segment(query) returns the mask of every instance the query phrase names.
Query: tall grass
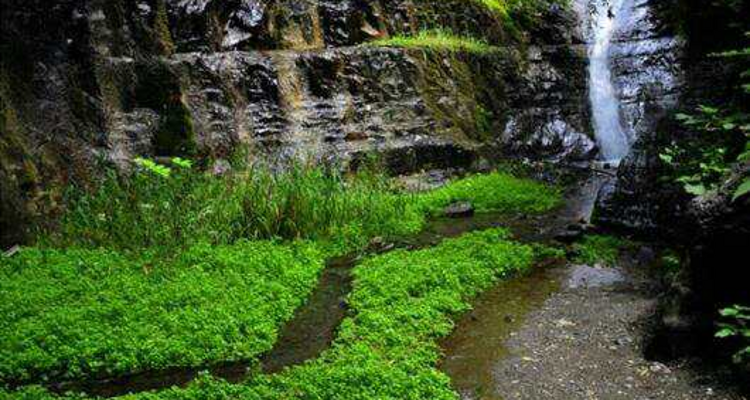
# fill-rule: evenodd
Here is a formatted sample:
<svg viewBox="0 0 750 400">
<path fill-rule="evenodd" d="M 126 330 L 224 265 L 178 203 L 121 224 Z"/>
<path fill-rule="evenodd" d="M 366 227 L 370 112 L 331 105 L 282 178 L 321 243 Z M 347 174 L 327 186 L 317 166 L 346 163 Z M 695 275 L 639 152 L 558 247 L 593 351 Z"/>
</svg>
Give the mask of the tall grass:
<svg viewBox="0 0 750 400">
<path fill-rule="evenodd" d="M 500 172 L 469 176 L 427 193 L 409 194 L 396 189 L 389 178 L 371 168 L 347 174 L 337 167 L 295 163 L 277 169 L 256 165 L 238 167 L 231 173 L 218 177 L 179 163 L 167 168 L 150 162 L 141 164 L 132 174 L 126 176 L 110 171 L 96 191 L 74 190 L 69 193 L 66 214 L 61 218 L 58 229 L 48 229 L 42 233 L 40 245 L 54 247 L 70 247 L 106 248 L 143 253 L 173 253 L 195 244 L 231 244 L 241 239 L 260 240 L 288 240 L 307 239 L 320 242 L 334 252 L 343 252 L 360 248 L 375 236 L 394 237 L 417 233 L 423 226 L 427 216 L 440 214 L 445 207 L 457 201 L 470 201 L 478 212 L 541 213 L 558 206 L 560 199 L 559 191 L 546 185 Z"/>
<path fill-rule="evenodd" d="M 283 171 L 274 174 L 263 168 L 253 168 L 239 184 L 239 200 L 242 208 L 239 236 L 253 238 L 281 237 L 286 239 L 303 238 L 322 240 L 345 241 L 351 245 L 378 235 L 398 235 L 418 231 L 421 227 L 424 218 L 412 205 L 413 199 L 409 196 L 396 192 L 387 177 L 370 171 L 362 171 L 356 174 L 345 175 L 337 168 L 316 167 L 294 164 Z"/>
<path fill-rule="evenodd" d="M 217 177 L 185 167 L 174 166 L 165 173 L 163 166 L 139 168 L 128 177 L 110 171 L 97 190 L 91 192 L 79 189 L 72 190 L 67 198 L 68 211 L 61 219 L 58 229 L 43 231 L 41 243 L 56 247 L 77 246 L 114 248 L 124 250 L 143 250 L 170 251 L 196 243 L 227 244 L 240 239 L 311 239 L 334 242 L 346 246 L 358 245 L 372 236 L 403 234 L 419 230 L 424 217 L 410 205 L 413 201 L 410 196 L 396 194 L 385 177 L 369 171 L 347 176 L 337 168 L 294 163 L 277 171 L 258 165 L 241 168 L 228 176 Z"/>
</svg>

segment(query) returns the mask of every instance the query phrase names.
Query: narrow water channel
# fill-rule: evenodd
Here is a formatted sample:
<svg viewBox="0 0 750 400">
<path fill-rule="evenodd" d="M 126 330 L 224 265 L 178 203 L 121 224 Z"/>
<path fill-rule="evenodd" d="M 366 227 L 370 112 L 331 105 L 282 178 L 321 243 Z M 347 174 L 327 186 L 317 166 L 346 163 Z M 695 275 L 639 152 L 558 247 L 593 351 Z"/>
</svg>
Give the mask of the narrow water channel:
<svg viewBox="0 0 750 400">
<path fill-rule="evenodd" d="M 453 387 L 466 399 L 479 398 L 486 400 L 503 400 L 495 391 L 495 377 L 492 372 L 498 360 L 511 356 L 503 344 L 525 321 L 526 315 L 542 306 L 549 296 L 560 289 L 563 272 L 559 266 L 539 266 L 527 275 L 500 283 L 492 289 L 479 297 L 472 309 L 457 322 L 457 328 L 441 345 L 446 355 L 439 367 L 451 377 Z"/>
</svg>

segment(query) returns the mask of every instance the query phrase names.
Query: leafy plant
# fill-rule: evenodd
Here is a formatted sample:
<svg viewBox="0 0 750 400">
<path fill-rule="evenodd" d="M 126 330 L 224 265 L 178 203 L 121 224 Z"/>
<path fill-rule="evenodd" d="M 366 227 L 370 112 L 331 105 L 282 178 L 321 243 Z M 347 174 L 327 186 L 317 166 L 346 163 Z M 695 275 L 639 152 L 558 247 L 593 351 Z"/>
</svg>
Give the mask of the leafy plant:
<svg viewBox="0 0 750 400">
<path fill-rule="evenodd" d="M 617 261 L 622 249 L 632 245 L 627 240 L 613 236 L 601 235 L 586 235 L 582 241 L 573 245 L 573 250 L 575 254 L 574 262 L 581 264 L 593 265 L 598 264 L 603 264 L 607 266 L 613 266 Z"/>
<path fill-rule="evenodd" d="M 444 187 L 419 195 L 417 200 L 428 213 L 434 215 L 440 215 L 446 206 L 459 201 L 470 201 L 478 213 L 484 212 L 525 213 L 536 214 L 548 211 L 560 205 L 562 199 L 559 189 L 533 180 L 517 178 L 505 172 L 494 172 L 487 174 L 470 176 L 448 184 Z"/>
<path fill-rule="evenodd" d="M 686 192 L 697 196 L 701 196 L 719 187 L 727 176 L 733 165 L 739 163 L 746 163 L 750 161 L 750 115 L 747 111 L 747 107 L 740 100 L 737 104 L 729 103 L 719 106 L 700 105 L 694 114 L 678 113 L 675 117 L 683 126 L 699 134 L 698 138 L 681 142 L 668 147 L 660 154 L 660 158 L 669 168 L 671 177 L 683 185 Z M 750 193 L 750 177 L 745 176 L 732 194 L 732 202 Z M 730 58 L 746 58 L 750 51 L 750 47 L 739 50 L 733 50 L 710 55 L 713 57 Z M 739 76 L 744 82 L 740 88 L 740 99 L 747 97 L 750 92 L 750 84 L 746 83 L 750 75 L 750 70 L 746 70 Z M 750 38 L 750 32 L 745 35 Z"/>
<path fill-rule="evenodd" d="M 686 192 L 698 196 L 703 195 L 716 188 L 731 169 L 731 163 L 743 160 L 747 155 L 746 151 L 738 155 L 733 149 L 736 145 L 737 138 L 743 137 L 747 138 L 750 133 L 750 119 L 746 113 L 734 113 L 730 114 L 720 109 L 706 106 L 700 106 L 695 115 L 677 114 L 675 118 L 685 126 L 713 136 L 713 140 L 708 145 L 704 140 L 688 143 L 675 144 L 667 148 L 660 154 L 660 158 L 664 163 L 672 168 L 676 181 L 682 184 Z M 746 141 L 745 148 L 750 143 Z"/>
<path fill-rule="evenodd" d="M 720 310 L 720 315 L 728 322 L 723 322 L 719 323 L 719 329 L 715 336 L 719 338 L 729 338 L 733 337 L 738 338 L 744 343 L 743 348 L 736 352 L 733 356 L 734 363 L 741 363 L 744 361 L 750 361 L 750 307 L 737 305 L 733 306 Z"/>
<path fill-rule="evenodd" d="M 171 169 L 165 166 L 158 164 L 152 160 L 138 157 L 134 159 L 134 163 L 143 170 L 151 173 L 157 176 L 164 178 L 170 177 L 171 173 Z"/>
<path fill-rule="evenodd" d="M 123 396 L 122 400 L 175 400 L 189 398 L 241 398 L 245 399 L 324 398 L 369 399 L 378 398 L 455 399 L 457 395 L 451 387 L 449 378 L 435 367 L 441 354 L 437 342 L 453 329 L 452 318 L 470 308 L 470 300 L 498 280 L 527 269 L 540 257 L 559 255 L 556 251 L 520 244 L 510 240 L 508 230 L 492 229 L 446 240 L 436 247 L 416 251 L 400 250 L 371 258 L 354 268 L 354 290 L 348 298 L 351 316 L 344 320 L 331 347 L 318 358 L 275 375 L 260 375 L 243 384 L 232 384 L 204 375 L 187 387 Z M 32 387 L 21 391 L 30 400 L 46 400 L 56 398 L 38 388 Z"/>
<path fill-rule="evenodd" d="M 232 385 L 209 377 L 185 389 L 173 389 L 158 393 L 130 396 L 127 400 L 167 400 L 187 398 L 211 398 L 222 395 L 231 398 L 276 399 L 282 398 L 407 399 L 455 399 L 456 395 L 451 387 L 449 378 L 435 367 L 441 354 L 437 342 L 453 329 L 451 318 L 470 308 L 469 300 L 501 279 L 513 273 L 528 269 L 535 260 L 535 253 L 532 247 L 510 241 L 506 230 L 494 229 L 447 240 L 433 248 L 414 251 L 401 250 L 368 259 L 355 268 L 354 292 L 347 299 L 353 315 L 343 322 L 333 346 L 316 359 L 273 376 L 261 376 L 243 385 Z"/>
</svg>

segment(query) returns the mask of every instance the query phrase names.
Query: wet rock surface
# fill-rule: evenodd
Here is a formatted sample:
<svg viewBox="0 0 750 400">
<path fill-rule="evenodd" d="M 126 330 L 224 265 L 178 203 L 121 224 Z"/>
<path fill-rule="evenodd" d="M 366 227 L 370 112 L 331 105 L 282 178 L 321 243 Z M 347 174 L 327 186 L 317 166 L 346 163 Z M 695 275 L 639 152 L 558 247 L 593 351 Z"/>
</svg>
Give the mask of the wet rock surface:
<svg viewBox="0 0 750 400">
<path fill-rule="evenodd" d="M 677 108 L 684 94 L 686 77 L 685 40 L 679 36 L 663 10 L 666 5 L 650 0 L 627 1 L 616 15 L 616 26 L 610 55 L 612 72 L 625 131 L 632 146 L 630 154 L 622 160 L 617 173 L 617 182 L 606 189 L 599 202 L 600 211 L 597 216 L 600 222 L 646 230 L 652 230 L 662 223 L 661 218 L 666 215 L 674 215 L 674 209 L 679 201 L 659 201 L 664 197 L 662 188 L 657 188 L 660 161 L 656 147 L 658 133 L 665 129 L 664 122 L 666 117 Z"/>
<path fill-rule="evenodd" d="M 475 211 L 473 205 L 468 202 L 459 202 L 450 205 L 443 210 L 444 215 L 449 218 L 457 218 L 468 217 L 473 215 Z"/>
<path fill-rule="evenodd" d="M 596 288 L 606 286 L 610 286 L 624 281 L 625 279 L 620 271 L 616 269 L 609 268 L 598 266 L 578 265 L 572 267 L 569 278 L 565 284 L 566 287 L 571 289 L 586 288 Z"/>
</svg>

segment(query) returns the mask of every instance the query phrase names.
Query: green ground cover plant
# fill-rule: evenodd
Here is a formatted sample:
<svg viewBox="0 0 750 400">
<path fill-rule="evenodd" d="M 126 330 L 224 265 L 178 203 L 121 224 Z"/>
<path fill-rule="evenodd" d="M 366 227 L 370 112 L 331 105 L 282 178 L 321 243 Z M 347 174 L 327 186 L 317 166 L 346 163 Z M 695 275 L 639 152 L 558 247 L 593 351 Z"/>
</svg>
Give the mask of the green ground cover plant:
<svg viewBox="0 0 750 400">
<path fill-rule="evenodd" d="M 528 179 L 521 179 L 504 172 L 494 172 L 487 174 L 470 176 L 453 182 L 443 187 L 421 195 L 417 200 L 426 212 L 433 215 L 440 214 L 444 208 L 452 203 L 460 201 L 470 201 L 475 208 L 477 212 L 527 213 L 536 214 L 548 211 L 560 205 L 562 197 L 559 189 Z"/>
<path fill-rule="evenodd" d="M 458 397 L 451 388 L 449 378 L 436 368 L 440 353 L 437 341 L 453 329 L 452 317 L 470 308 L 470 300 L 498 280 L 531 267 L 538 254 L 534 247 L 511 241 L 506 230 L 494 229 L 474 233 L 445 241 L 436 247 L 414 251 L 401 250 L 371 258 L 356 267 L 354 289 L 348 300 L 353 315 L 343 322 L 334 345 L 320 357 L 276 375 L 257 377 L 243 385 L 229 384 L 206 375 L 186 389 L 171 389 L 122 397 L 128 400 L 219 399 L 314 399 L 319 398 L 366 399 L 453 399 Z M 28 400 L 50 398 L 48 394 L 30 387 Z"/>
<path fill-rule="evenodd" d="M 485 53 L 491 50 L 491 46 L 482 40 L 465 36 L 460 36 L 444 29 L 432 29 L 418 32 L 416 35 L 399 35 L 373 41 L 368 43 L 368 45 L 384 47 L 423 48 L 432 50 L 455 51 L 465 51 L 475 53 Z"/>
<path fill-rule="evenodd" d="M 262 241 L 242 242 L 223 246 L 196 245 L 168 262 L 145 258 L 133 259 L 111 250 L 52 249 L 26 249 L 11 259 L 3 259 L 0 269 L 0 312 L 3 316 L 0 333 L 0 381 L 42 381 L 116 375 L 176 366 L 194 366 L 223 361 L 252 359 L 273 347 L 279 328 L 305 300 L 316 284 L 318 275 L 324 265 L 323 255 L 311 243 L 280 244 Z"/>
<path fill-rule="evenodd" d="M 506 230 L 492 229 L 447 240 L 435 247 L 416 251 L 401 250 L 369 259 L 355 268 L 354 292 L 347 299 L 354 315 L 343 322 L 334 345 L 319 358 L 274 376 L 261 376 L 243 386 L 228 385 L 208 378 L 185 391 L 175 390 L 131 397 L 127 400 L 156 400 L 186 398 L 211 398 L 219 393 L 242 399 L 318 398 L 367 399 L 457 399 L 448 377 L 435 368 L 441 354 L 436 340 L 449 334 L 453 327 L 452 317 L 470 308 L 470 300 L 498 280 L 529 268 L 537 257 L 534 248 L 511 241 Z"/>
<path fill-rule="evenodd" d="M 613 236 L 605 235 L 586 235 L 582 241 L 573 245 L 573 249 L 575 256 L 573 260 L 575 263 L 591 265 L 602 264 L 605 266 L 613 266 L 617 261 L 621 251 L 625 248 L 633 245 L 633 243 L 625 239 Z"/>
</svg>

